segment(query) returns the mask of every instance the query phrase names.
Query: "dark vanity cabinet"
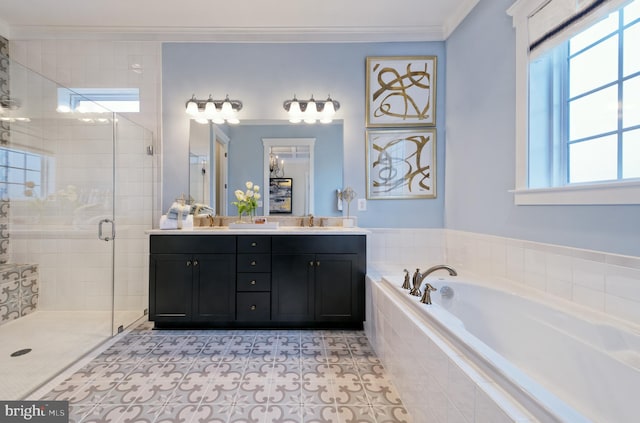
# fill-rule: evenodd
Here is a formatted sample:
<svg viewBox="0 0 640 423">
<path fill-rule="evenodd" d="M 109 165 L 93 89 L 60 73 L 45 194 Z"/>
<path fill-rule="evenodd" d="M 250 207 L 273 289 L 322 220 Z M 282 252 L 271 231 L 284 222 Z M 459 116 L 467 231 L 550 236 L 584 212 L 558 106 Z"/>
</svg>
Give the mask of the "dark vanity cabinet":
<svg viewBox="0 0 640 423">
<path fill-rule="evenodd" d="M 204 235 L 180 236 L 162 236 L 150 235 L 150 267 L 149 306 L 150 320 L 161 323 L 223 322 L 235 319 L 236 291 L 236 236 L 219 236 L 213 237 Z"/>
<path fill-rule="evenodd" d="M 365 257 L 365 236 L 300 235 L 282 236 L 273 238 L 272 251 L 272 315 L 274 320 L 288 322 L 303 321 L 321 323 L 330 323 L 361 324 L 364 319 L 364 278 L 366 270 Z"/>
<path fill-rule="evenodd" d="M 157 327 L 185 326 L 268 327 L 361 327 L 364 319 L 364 299 L 366 264 L 366 235 L 248 235 L 151 235 L 150 278 L 150 318 Z"/>
</svg>

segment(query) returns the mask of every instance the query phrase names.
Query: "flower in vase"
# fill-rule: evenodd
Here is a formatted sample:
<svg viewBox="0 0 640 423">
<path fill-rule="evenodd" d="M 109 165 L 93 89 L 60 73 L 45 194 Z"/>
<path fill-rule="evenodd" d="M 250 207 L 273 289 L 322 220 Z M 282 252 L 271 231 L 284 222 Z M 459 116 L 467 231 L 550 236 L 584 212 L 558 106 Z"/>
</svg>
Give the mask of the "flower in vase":
<svg viewBox="0 0 640 423">
<path fill-rule="evenodd" d="M 247 181 L 245 185 L 247 189 L 243 191 L 239 189 L 234 192 L 237 201 L 231 203 L 238 208 L 238 214 L 240 218 L 246 214 L 253 216 L 258 206 L 258 201 L 261 197 L 259 191 L 260 187 L 258 185 L 254 185 L 251 181 Z"/>
</svg>

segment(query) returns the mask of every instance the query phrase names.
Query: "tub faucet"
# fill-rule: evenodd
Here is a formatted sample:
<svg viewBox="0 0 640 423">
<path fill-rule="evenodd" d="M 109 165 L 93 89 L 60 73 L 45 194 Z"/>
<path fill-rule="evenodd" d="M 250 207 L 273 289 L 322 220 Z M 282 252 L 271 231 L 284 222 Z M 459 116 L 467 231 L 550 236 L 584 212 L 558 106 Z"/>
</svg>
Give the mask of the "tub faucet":
<svg viewBox="0 0 640 423">
<path fill-rule="evenodd" d="M 409 294 L 416 296 L 421 296 L 420 286 L 423 280 L 429 275 L 434 272 L 438 270 L 447 270 L 451 276 L 457 276 L 457 272 L 450 266 L 446 265 L 437 265 L 427 269 L 423 274 L 417 269 L 413 276 L 413 288 Z M 427 289 L 427 294 L 430 291 Z"/>
</svg>

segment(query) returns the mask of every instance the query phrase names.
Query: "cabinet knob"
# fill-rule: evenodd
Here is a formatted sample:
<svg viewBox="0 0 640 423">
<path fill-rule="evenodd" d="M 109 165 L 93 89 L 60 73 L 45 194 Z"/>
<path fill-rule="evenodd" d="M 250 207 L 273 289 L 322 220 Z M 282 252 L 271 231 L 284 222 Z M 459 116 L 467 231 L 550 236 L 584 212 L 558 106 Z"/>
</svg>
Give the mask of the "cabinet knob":
<svg viewBox="0 0 640 423">
<path fill-rule="evenodd" d="M 256 280 L 251 280 L 250 283 L 250 285 L 256 285 Z"/>
<path fill-rule="evenodd" d="M 192 263 L 191 260 L 189 260 L 186 262 L 186 266 L 188 267 L 191 266 Z"/>
<path fill-rule="evenodd" d="M 316 261 L 316 266 L 319 267 L 320 265 L 320 261 Z"/>
<path fill-rule="evenodd" d="M 314 266 L 314 262 L 312 261 L 310 261 L 309 264 L 309 266 L 313 267 Z"/>
<path fill-rule="evenodd" d="M 193 263 L 194 266 L 197 266 L 199 264 L 198 260 L 194 260 Z"/>
<path fill-rule="evenodd" d="M 256 266 L 256 264 L 257 264 L 255 260 L 251 261 L 250 265 L 252 266 Z"/>
<path fill-rule="evenodd" d="M 257 242 L 252 242 L 251 245 L 251 247 L 256 247 L 257 246 Z"/>
<path fill-rule="evenodd" d="M 249 308 L 252 312 L 253 311 L 257 309 L 257 306 L 255 305 L 250 305 Z"/>
</svg>

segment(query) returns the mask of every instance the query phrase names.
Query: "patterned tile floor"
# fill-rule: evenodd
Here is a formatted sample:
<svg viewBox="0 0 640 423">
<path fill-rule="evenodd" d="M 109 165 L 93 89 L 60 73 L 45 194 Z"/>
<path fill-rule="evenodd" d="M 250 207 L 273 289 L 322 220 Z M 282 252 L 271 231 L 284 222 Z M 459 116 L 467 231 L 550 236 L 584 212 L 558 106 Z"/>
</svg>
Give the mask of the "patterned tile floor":
<svg viewBox="0 0 640 423">
<path fill-rule="evenodd" d="M 125 335 L 89 363 L 41 398 L 45 400 L 70 400 L 71 422 L 94 423 L 210 422 L 239 423 L 297 422 L 374 423 L 412 421 L 363 331 L 323 330 L 208 330 L 198 331 L 152 330 L 150 323 L 144 323 Z"/>
</svg>

